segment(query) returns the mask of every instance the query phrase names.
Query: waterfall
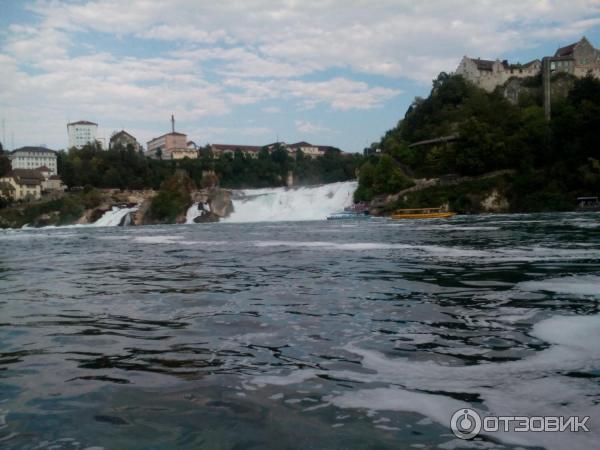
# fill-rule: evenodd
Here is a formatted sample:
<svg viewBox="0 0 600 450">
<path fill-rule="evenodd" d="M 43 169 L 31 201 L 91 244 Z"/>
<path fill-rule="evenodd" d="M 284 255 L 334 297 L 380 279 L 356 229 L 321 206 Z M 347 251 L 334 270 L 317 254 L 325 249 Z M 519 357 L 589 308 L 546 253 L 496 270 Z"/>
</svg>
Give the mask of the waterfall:
<svg viewBox="0 0 600 450">
<path fill-rule="evenodd" d="M 130 219 L 128 223 L 129 214 L 138 210 L 138 206 L 121 208 L 114 205 L 111 210 L 104 213 L 102 217 L 92 224 L 92 226 L 99 227 L 112 226 L 127 225 L 130 223 Z"/>
<path fill-rule="evenodd" d="M 190 207 L 189 207 L 186 213 L 186 224 L 194 224 L 196 218 L 201 217 L 209 213 L 210 209 L 208 203 L 195 203 Z"/>
<path fill-rule="evenodd" d="M 229 218 L 223 219 L 224 222 L 247 222 L 324 220 L 329 214 L 343 210 L 347 206 L 351 205 L 353 201 L 353 194 L 357 186 L 357 182 L 340 182 L 324 185 L 307 187 L 254 189 L 235 191 L 233 201 L 234 211 Z"/>
<path fill-rule="evenodd" d="M 186 224 L 191 224 L 195 223 L 194 219 L 200 215 L 201 215 L 201 211 L 198 209 L 199 203 L 195 203 L 190 207 L 189 207 L 186 213 Z"/>
</svg>

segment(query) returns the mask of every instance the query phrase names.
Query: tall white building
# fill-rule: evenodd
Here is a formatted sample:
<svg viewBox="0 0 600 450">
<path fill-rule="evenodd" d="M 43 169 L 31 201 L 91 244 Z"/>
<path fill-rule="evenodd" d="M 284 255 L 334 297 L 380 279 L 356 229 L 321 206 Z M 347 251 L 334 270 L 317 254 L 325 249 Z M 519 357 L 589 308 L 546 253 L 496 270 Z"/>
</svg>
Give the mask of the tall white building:
<svg viewBox="0 0 600 450">
<path fill-rule="evenodd" d="M 44 166 L 48 168 L 51 175 L 57 175 L 57 155 L 55 151 L 40 147 L 23 147 L 13 151 L 10 155 L 11 165 L 12 169 L 37 169 Z"/>
<path fill-rule="evenodd" d="M 96 142 L 97 124 L 89 121 L 82 120 L 80 121 L 74 122 L 67 124 L 69 143 L 69 148 L 75 147 L 80 149 L 87 144 Z"/>
</svg>

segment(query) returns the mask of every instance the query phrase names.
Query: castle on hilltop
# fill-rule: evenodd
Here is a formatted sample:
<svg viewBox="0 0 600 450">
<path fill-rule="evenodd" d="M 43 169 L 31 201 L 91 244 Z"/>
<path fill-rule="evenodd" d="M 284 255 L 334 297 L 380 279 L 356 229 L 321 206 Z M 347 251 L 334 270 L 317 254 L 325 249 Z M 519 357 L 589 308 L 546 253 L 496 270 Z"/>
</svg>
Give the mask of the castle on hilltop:
<svg viewBox="0 0 600 450">
<path fill-rule="evenodd" d="M 586 38 L 582 37 L 580 41 L 558 49 L 552 57 L 543 57 L 543 61 L 536 59 L 525 64 L 509 64 L 508 61 L 476 59 L 464 56 L 455 72 L 473 83 L 489 92 L 493 91 L 498 86 L 504 85 L 511 78 L 524 78 L 539 75 L 542 71 L 543 62 L 549 64 L 550 73 L 566 72 L 577 77 L 582 77 L 590 74 L 600 78 L 600 50 L 594 48 Z"/>
</svg>

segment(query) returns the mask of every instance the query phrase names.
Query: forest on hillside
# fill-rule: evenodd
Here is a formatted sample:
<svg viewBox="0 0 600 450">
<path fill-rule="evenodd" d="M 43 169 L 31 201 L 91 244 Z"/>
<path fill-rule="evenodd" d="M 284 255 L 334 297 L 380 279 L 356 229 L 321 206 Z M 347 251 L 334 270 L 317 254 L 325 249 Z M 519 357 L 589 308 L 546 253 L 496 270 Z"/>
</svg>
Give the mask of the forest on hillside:
<svg viewBox="0 0 600 450">
<path fill-rule="evenodd" d="M 412 185 L 411 178 L 454 176 L 476 176 L 504 169 L 513 169 L 514 175 L 504 179 L 506 193 L 514 211 L 565 210 L 573 209 L 577 195 L 600 194 L 600 80 L 589 76 L 577 79 L 562 75 L 553 81 L 570 86 L 566 94 L 553 97 L 551 121 L 545 120 L 541 94 L 541 77 L 522 81 L 523 88 L 517 103 L 512 103 L 506 98 L 501 87 L 490 93 L 473 85 L 461 76 L 442 73 L 434 82 L 429 98 L 416 98 L 398 125 L 386 133 L 379 142 L 372 144 L 372 148 L 380 149 L 383 156 L 371 156 L 361 168 L 355 200 L 369 200 L 378 194 L 393 193 Z M 412 143 L 444 136 L 453 136 L 453 140 L 438 145 L 408 147 Z"/>
</svg>

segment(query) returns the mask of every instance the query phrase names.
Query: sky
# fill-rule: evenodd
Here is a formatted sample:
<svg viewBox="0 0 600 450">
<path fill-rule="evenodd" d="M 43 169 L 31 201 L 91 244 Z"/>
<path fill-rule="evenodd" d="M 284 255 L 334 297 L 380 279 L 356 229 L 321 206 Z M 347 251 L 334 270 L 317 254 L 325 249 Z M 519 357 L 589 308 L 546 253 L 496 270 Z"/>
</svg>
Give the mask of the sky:
<svg viewBox="0 0 600 450">
<path fill-rule="evenodd" d="M 418 1 L 392 0 L 99 0 L 90 1 L 54 0 L 26 1 L 0 0 L 0 141 L 9 149 L 30 145 L 44 145 L 57 150 L 67 147 L 67 122 L 85 119 L 99 124 L 99 136 L 108 139 L 113 132 L 124 128 L 144 144 L 150 139 L 170 131 L 170 115 L 175 114 L 176 129 L 201 146 L 207 143 L 263 145 L 279 140 L 290 143 L 302 140 L 321 145 L 332 145 L 350 152 L 360 151 L 398 123 L 416 96 L 427 97 L 437 73 L 454 71 L 463 55 L 521 62 L 553 54 L 558 47 L 575 42 L 585 35 L 595 47 L 600 47 L 600 0 L 440 0 Z"/>
</svg>

